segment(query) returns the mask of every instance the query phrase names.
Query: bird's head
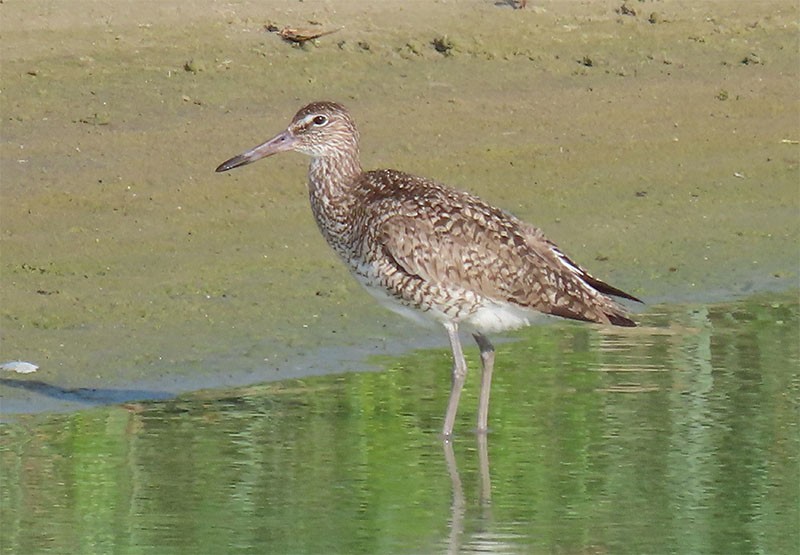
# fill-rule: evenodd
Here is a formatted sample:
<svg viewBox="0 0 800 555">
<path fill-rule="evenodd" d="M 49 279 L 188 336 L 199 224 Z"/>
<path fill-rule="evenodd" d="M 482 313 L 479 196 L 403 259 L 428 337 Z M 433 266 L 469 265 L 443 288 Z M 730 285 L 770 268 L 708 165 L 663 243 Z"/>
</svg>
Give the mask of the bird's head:
<svg viewBox="0 0 800 555">
<path fill-rule="evenodd" d="M 310 103 L 298 111 L 286 129 L 267 141 L 243 153 L 228 160 L 217 167 L 216 172 L 222 172 L 254 162 L 262 158 L 281 152 L 293 150 L 317 158 L 352 155 L 357 156 L 358 150 L 358 132 L 350 115 L 345 107 L 337 103 L 326 101 Z"/>
</svg>

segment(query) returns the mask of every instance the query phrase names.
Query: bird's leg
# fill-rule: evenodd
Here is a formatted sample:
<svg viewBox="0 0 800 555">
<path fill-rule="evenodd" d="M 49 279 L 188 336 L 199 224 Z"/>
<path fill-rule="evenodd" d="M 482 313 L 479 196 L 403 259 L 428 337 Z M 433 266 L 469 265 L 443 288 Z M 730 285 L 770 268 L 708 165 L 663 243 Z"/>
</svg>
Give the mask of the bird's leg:
<svg viewBox="0 0 800 555">
<path fill-rule="evenodd" d="M 447 331 L 453 358 L 452 378 L 451 389 L 443 429 L 443 438 L 448 441 L 451 437 L 461 393 L 466 377 L 467 371 L 467 367 L 460 342 L 458 332 L 458 325 L 454 322 L 446 322 L 444 325 Z"/>
<path fill-rule="evenodd" d="M 481 386 L 480 387 L 478 412 L 477 431 L 479 434 L 488 432 L 488 420 L 489 404 L 492 376 L 495 354 L 494 347 L 487 337 L 477 331 L 473 336 L 479 347 L 482 364 Z"/>
</svg>

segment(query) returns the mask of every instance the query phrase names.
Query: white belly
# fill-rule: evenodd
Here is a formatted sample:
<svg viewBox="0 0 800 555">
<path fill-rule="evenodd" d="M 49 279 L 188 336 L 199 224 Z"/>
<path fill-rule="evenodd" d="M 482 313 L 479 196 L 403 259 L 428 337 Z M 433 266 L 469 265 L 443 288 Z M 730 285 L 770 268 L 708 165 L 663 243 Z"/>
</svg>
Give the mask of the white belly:
<svg viewBox="0 0 800 555">
<path fill-rule="evenodd" d="M 447 313 L 434 307 L 423 310 L 409 305 L 394 297 L 372 279 L 360 272 L 354 271 L 354 276 L 377 301 L 384 307 L 419 324 L 427 326 L 434 322 L 442 323 L 450 321 L 467 325 L 481 332 L 496 332 L 515 329 L 528 325 L 537 320 L 547 318 L 544 314 L 509 303 L 480 297 L 470 292 L 464 292 L 473 300 L 478 301 L 478 307 L 468 311 L 462 311 L 458 316 L 454 316 L 454 311 L 449 309 Z"/>
<path fill-rule="evenodd" d="M 485 300 L 477 311 L 464 319 L 465 322 L 482 332 L 495 332 L 515 329 L 529 325 L 539 316 L 545 317 L 535 311 L 517 306 L 510 303 Z"/>
</svg>

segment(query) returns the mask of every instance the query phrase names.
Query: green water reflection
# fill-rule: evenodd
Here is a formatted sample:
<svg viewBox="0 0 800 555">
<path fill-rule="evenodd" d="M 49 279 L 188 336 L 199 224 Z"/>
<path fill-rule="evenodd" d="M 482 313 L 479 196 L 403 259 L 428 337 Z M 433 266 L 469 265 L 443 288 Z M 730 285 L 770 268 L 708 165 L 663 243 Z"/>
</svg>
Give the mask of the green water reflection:
<svg viewBox="0 0 800 555">
<path fill-rule="evenodd" d="M 470 431 L 475 417 L 475 372 L 471 376 L 456 427 L 461 433 L 449 451 L 437 438 L 448 389 L 449 358 L 446 351 L 428 351 L 389 361 L 387 371 L 326 377 L 50 417 L 30 417 L 1 427 L 0 529 L 3 553 L 427 553 L 454 552 L 567 553 L 796 553 L 800 550 L 799 519 L 800 385 L 797 296 L 760 296 L 733 304 L 665 308 L 643 315 L 644 328 L 611 330 L 568 323 L 524 331 L 519 341 L 500 344 L 488 441 L 483 444 Z"/>
</svg>

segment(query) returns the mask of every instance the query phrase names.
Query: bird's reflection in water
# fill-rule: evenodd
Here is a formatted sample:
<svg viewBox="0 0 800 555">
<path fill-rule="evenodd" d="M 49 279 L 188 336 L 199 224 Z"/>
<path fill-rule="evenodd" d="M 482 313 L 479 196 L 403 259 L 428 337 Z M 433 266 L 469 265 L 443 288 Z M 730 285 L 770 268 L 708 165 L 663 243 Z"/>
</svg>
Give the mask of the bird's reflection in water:
<svg viewBox="0 0 800 555">
<path fill-rule="evenodd" d="M 514 552 L 518 550 L 512 538 L 505 534 L 500 534 L 493 530 L 492 517 L 490 462 L 488 452 L 488 438 L 486 433 L 478 433 L 476 437 L 478 462 L 478 473 L 479 483 L 477 489 L 479 497 L 477 504 L 468 504 L 458 467 L 452 441 L 443 441 L 444 456 L 452 488 L 452 498 L 447 553 L 457 554 L 461 553 Z M 469 524 L 465 524 L 468 506 L 477 506 L 478 514 L 469 517 Z"/>
<path fill-rule="evenodd" d="M 452 496 L 450 526 L 450 532 L 448 540 L 448 553 L 455 554 L 461 552 L 461 539 L 463 535 L 465 506 L 465 500 L 462 483 L 458 470 L 452 443 L 452 441 L 443 441 L 444 454 L 446 463 L 452 486 Z"/>
</svg>

